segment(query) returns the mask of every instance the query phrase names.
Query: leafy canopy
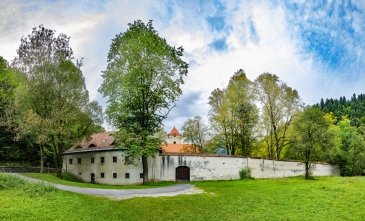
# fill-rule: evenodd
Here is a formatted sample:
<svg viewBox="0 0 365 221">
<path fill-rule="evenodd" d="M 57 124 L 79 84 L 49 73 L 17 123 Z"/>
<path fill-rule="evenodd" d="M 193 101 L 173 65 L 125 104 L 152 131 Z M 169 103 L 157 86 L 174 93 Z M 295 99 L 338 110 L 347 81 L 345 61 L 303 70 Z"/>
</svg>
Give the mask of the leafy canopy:
<svg viewBox="0 0 365 221">
<path fill-rule="evenodd" d="M 139 20 L 131 24 L 126 32 L 118 34 L 112 41 L 108 57 L 108 65 L 102 76 L 104 80 L 99 90 L 104 96 L 108 97 L 109 104 L 106 113 L 111 124 L 115 126 L 119 131 L 117 138 L 117 142 L 128 148 L 128 152 L 131 158 L 144 157 L 154 155 L 160 147 L 160 141 L 155 134 L 162 127 L 162 120 L 166 118 L 174 103 L 182 93 L 180 87 L 183 83 L 183 76 L 187 74 L 188 68 L 188 64 L 182 60 L 183 52 L 183 47 L 176 48 L 169 45 L 164 38 L 161 38 L 153 27 L 151 20 L 146 24 Z M 145 160 L 142 158 L 144 166 L 144 173 L 146 176 Z"/>
</svg>

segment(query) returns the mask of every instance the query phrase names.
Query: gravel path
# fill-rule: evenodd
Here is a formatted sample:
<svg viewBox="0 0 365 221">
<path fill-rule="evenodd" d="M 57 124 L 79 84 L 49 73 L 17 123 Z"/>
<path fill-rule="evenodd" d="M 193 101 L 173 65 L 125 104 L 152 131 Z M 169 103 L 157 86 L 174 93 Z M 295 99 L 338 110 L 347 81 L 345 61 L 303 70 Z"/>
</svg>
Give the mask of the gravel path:
<svg viewBox="0 0 365 221">
<path fill-rule="evenodd" d="M 137 197 L 153 197 L 170 196 L 174 196 L 184 194 L 194 194 L 203 193 L 204 191 L 195 187 L 194 185 L 190 184 L 177 184 L 172 186 L 142 189 L 129 189 L 125 190 L 117 189 L 104 189 L 88 188 L 71 186 L 52 183 L 32 178 L 24 176 L 20 174 L 14 173 L 10 174 L 31 182 L 36 182 L 45 183 L 53 186 L 58 189 L 66 191 L 74 192 L 83 194 L 99 196 L 120 200 L 123 199 L 127 199 Z"/>
</svg>

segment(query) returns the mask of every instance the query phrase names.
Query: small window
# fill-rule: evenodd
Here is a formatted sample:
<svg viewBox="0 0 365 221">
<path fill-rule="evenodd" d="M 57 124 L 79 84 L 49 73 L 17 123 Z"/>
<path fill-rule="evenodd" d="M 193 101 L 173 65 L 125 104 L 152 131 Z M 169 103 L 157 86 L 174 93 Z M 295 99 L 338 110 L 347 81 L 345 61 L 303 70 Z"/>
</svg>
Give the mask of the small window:
<svg viewBox="0 0 365 221">
<path fill-rule="evenodd" d="M 173 144 L 176 144 L 176 141 L 174 141 Z"/>
<path fill-rule="evenodd" d="M 101 178 L 104 178 L 105 174 L 104 176 L 104 173 L 101 173 Z"/>
<path fill-rule="evenodd" d="M 97 146 L 93 143 L 91 143 L 88 147 L 88 148 L 92 148 Z"/>
<path fill-rule="evenodd" d="M 102 164 L 105 162 L 104 157 L 101 157 L 100 160 Z"/>
<path fill-rule="evenodd" d="M 91 157 L 91 163 L 93 164 L 95 160 L 95 158 L 93 157 Z"/>
<path fill-rule="evenodd" d="M 143 173 L 140 173 L 140 178 L 143 178 Z"/>
<path fill-rule="evenodd" d="M 130 178 L 130 174 L 129 173 L 125 173 L 125 178 L 128 178 L 126 179 Z"/>
<path fill-rule="evenodd" d="M 73 163 L 73 159 L 71 157 L 69 160 L 69 164 L 72 164 Z"/>
<path fill-rule="evenodd" d="M 117 178 L 117 173 L 113 173 L 113 178 Z"/>
<path fill-rule="evenodd" d="M 116 163 L 117 161 L 117 157 L 115 155 L 113 158 L 113 162 Z"/>
<path fill-rule="evenodd" d="M 81 164 L 81 158 L 78 158 L 78 164 Z"/>
</svg>

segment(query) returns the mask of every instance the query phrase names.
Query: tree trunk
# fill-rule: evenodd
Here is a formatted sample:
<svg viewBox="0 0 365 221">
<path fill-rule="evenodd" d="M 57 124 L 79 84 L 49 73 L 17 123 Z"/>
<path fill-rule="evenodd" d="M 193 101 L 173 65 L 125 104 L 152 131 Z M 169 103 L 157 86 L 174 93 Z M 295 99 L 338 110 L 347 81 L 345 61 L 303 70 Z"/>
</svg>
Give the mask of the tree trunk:
<svg viewBox="0 0 365 221">
<path fill-rule="evenodd" d="M 40 148 L 40 173 L 43 173 L 44 171 L 44 162 L 43 149 L 41 145 Z"/>
<path fill-rule="evenodd" d="M 142 160 L 143 172 L 143 184 L 146 184 L 148 181 L 148 163 L 147 158 L 146 156 L 142 156 Z"/>
<path fill-rule="evenodd" d="M 309 163 L 307 160 L 305 163 L 305 179 L 309 179 L 310 178 L 309 169 Z"/>
</svg>

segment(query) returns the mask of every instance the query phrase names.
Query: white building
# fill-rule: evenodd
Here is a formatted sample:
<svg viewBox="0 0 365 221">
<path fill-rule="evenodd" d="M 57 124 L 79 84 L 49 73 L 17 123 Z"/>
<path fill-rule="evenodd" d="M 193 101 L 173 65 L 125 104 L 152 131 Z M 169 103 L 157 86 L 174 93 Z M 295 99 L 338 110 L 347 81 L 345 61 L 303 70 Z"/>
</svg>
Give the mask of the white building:
<svg viewBox="0 0 365 221">
<path fill-rule="evenodd" d="M 207 180 L 224 180 L 239 179 L 239 170 L 245 167 L 251 167 L 253 177 L 258 178 L 272 178 L 296 176 L 304 174 L 304 166 L 298 162 L 290 161 L 278 161 L 259 159 L 246 158 L 233 156 L 201 155 L 181 153 L 164 153 L 148 159 L 149 171 L 149 179 L 157 181 L 184 181 Z M 99 133 L 93 135 L 90 140 L 85 140 L 80 144 L 74 146 L 64 152 L 63 167 L 63 171 L 71 174 L 87 182 L 92 182 L 118 185 L 129 184 L 142 183 L 142 164 L 140 160 L 131 165 L 125 165 L 125 150 L 118 148 L 114 145 L 114 138 L 108 133 Z M 338 167 L 326 164 L 316 164 L 314 172 L 314 176 L 324 176 L 339 175 Z"/>
</svg>

